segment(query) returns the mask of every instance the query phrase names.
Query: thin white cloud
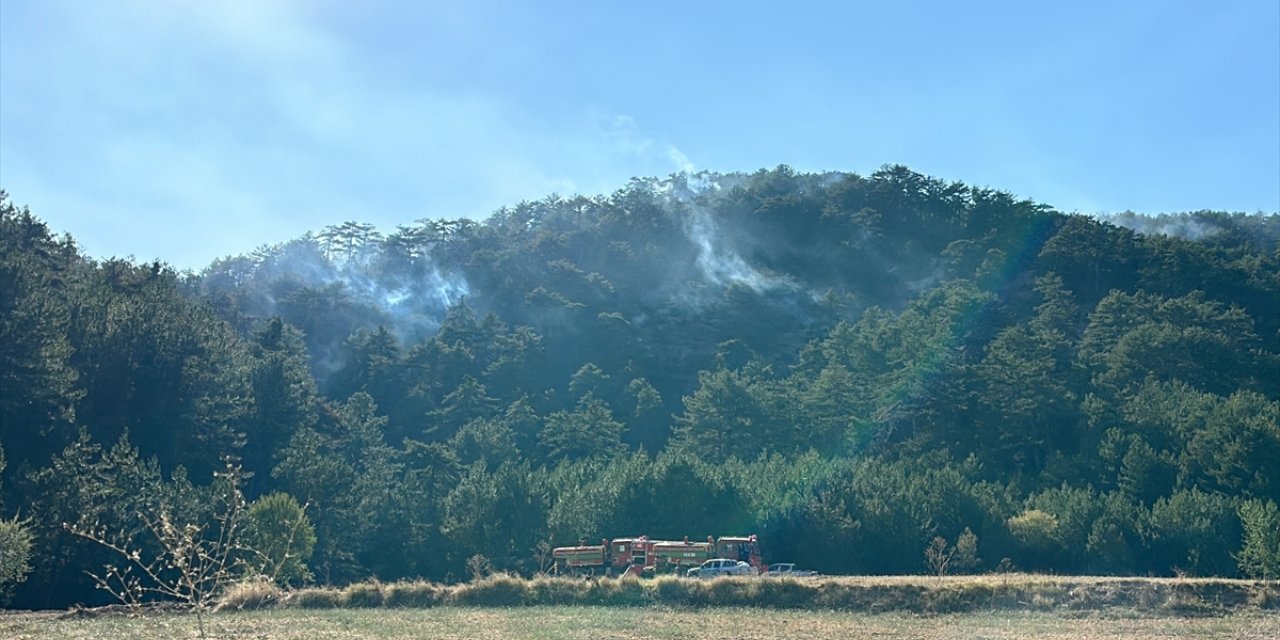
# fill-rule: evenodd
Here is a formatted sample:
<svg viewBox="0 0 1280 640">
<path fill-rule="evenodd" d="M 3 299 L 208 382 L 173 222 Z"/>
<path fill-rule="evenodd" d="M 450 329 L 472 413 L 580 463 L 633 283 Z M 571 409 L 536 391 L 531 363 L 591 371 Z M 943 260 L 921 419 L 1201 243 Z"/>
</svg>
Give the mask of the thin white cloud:
<svg viewBox="0 0 1280 640">
<path fill-rule="evenodd" d="M 45 47 L 24 77 L 7 79 L 35 90 L 6 96 L 5 135 L 0 137 L 4 187 L 56 227 L 74 234 L 92 254 L 158 257 L 182 267 L 199 268 L 220 255 L 242 252 L 344 220 L 366 220 L 387 228 L 423 217 L 482 217 L 498 207 L 551 193 L 600 192 L 619 187 L 631 176 L 694 170 L 694 163 L 675 145 L 646 133 L 627 115 L 601 118 L 586 108 L 555 123 L 532 120 L 515 105 L 481 92 L 408 83 L 381 71 L 368 43 L 331 33 L 306 2 L 150 2 L 138 1 L 58 5 L 54 37 L 28 38 L 12 47 Z"/>
</svg>

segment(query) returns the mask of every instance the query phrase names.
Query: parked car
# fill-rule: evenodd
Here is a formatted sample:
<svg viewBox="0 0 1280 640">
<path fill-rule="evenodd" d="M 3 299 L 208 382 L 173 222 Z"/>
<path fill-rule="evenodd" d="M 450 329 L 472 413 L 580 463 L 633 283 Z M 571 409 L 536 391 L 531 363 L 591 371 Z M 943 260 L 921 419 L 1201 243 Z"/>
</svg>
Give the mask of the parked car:
<svg viewBox="0 0 1280 640">
<path fill-rule="evenodd" d="M 794 563 L 776 563 L 769 565 L 764 575 L 774 577 L 806 577 L 818 575 L 817 571 L 797 569 Z"/>
<path fill-rule="evenodd" d="M 708 559 L 697 567 L 689 569 L 687 575 L 691 577 L 707 578 L 732 575 L 754 575 L 756 571 L 746 562 L 723 558 Z"/>
</svg>

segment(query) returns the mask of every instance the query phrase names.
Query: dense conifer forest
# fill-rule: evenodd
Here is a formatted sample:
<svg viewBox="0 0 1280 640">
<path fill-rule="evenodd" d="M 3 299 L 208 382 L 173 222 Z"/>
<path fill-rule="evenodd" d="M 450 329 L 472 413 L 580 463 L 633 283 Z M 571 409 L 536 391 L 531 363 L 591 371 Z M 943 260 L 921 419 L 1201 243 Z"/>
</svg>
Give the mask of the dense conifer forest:
<svg viewBox="0 0 1280 640">
<path fill-rule="evenodd" d="M 699 173 L 633 181 L 610 195 L 545 198 L 500 209 L 484 220 L 419 220 L 386 232 L 355 220 L 182 274 L 163 264 L 91 258 L 8 195 L 0 203 L 0 582 L 13 607 L 54 607 L 105 601 L 88 574 L 113 561 L 111 551 L 72 532 L 86 526 L 140 538 L 155 514 L 194 524 L 213 518 L 218 488 L 231 468 L 254 514 L 305 509 L 307 553 L 280 580 L 338 585 L 366 578 L 464 580 L 479 556 L 494 569 L 533 573 L 544 545 L 640 534 L 662 539 L 757 533 L 766 556 L 841 574 L 922 573 L 931 540 L 977 535 L 977 571 L 1275 577 L 1280 562 L 1280 215 L 1211 212 L 1095 218 L 890 165 L 872 174 L 804 174 L 783 166 L 748 174 Z M 266 523 L 246 536 L 272 537 Z"/>
</svg>

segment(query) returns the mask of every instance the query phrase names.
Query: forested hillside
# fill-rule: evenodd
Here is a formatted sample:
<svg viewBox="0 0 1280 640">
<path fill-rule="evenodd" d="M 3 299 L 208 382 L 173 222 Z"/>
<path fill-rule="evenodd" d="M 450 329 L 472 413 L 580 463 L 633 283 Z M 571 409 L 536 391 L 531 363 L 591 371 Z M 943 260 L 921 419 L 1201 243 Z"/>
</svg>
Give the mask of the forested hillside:
<svg viewBox="0 0 1280 640">
<path fill-rule="evenodd" d="M 6 196 L 0 204 L 0 479 L 0 543 L 31 535 L 30 573 L 10 589 L 16 606 L 38 607 L 102 601 L 86 574 L 112 560 L 109 551 L 69 533 L 68 525 L 95 523 L 112 531 L 140 532 L 148 512 L 208 519 L 215 471 L 239 467 L 250 502 L 282 493 L 304 506 L 315 533 L 314 550 L 289 580 L 340 583 L 367 578 L 465 579 L 469 557 L 482 556 L 497 569 L 534 572 L 539 544 L 642 534 L 665 538 L 757 533 L 768 557 L 813 565 L 832 573 L 920 573 L 930 540 L 976 533 L 980 567 L 1109 574 L 1273 575 L 1280 562 L 1280 216 L 1202 212 L 1154 218 L 1125 213 L 1105 221 L 891 166 L 872 174 L 800 174 L 784 166 L 751 174 L 700 174 L 636 180 L 606 197 L 551 197 L 498 210 L 486 220 L 421 220 L 387 233 L 354 221 L 183 274 L 161 265 L 92 259 Z"/>
</svg>

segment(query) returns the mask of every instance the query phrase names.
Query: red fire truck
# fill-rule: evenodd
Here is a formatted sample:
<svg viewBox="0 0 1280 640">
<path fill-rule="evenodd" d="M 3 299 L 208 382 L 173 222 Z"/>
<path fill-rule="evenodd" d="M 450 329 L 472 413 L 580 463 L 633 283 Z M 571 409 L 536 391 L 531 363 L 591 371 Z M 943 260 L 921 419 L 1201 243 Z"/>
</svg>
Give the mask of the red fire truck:
<svg viewBox="0 0 1280 640">
<path fill-rule="evenodd" d="M 608 563 L 610 545 L 607 540 L 602 540 L 600 545 L 583 545 L 568 547 L 557 547 L 552 550 L 552 555 L 555 562 L 559 567 L 567 568 L 571 572 L 593 572 L 597 570 L 602 572 Z"/>
<path fill-rule="evenodd" d="M 660 541 L 653 544 L 652 554 L 655 559 L 655 564 L 661 568 L 670 568 L 679 572 L 680 567 L 697 566 L 707 559 L 713 557 L 714 541 L 709 537 L 706 542 L 690 542 L 687 537 L 682 541 Z"/>
<path fill-rule="evenodd" d="M 760 554 L 757 537 L 753 534 L 745 537 L 724 536 L 717 539 L 715 543 L 715 557 L 732 559 L 747 562 L 760 574 L 766 567 Z"/>
<path fill-rule="evenodd" d="M 690 542 L 688 538 L 678 541 L 656 541 L 644 536 L 604 540 L 598 545 L 586 545 L 584 541 L 577 546 L 553 548 L 552 555 L 558 570 L 565 572 L 610 575 L 643 575 L 647 572 L 679 572 L 682 567 L 696 566 L 711 558 L 728 558 L 747 562 L 759 572 L 764 568 L 755 534 L 747 537 L 726 536 L 716 539 L 708 537 L 706 542 Z"/>
</svg>

